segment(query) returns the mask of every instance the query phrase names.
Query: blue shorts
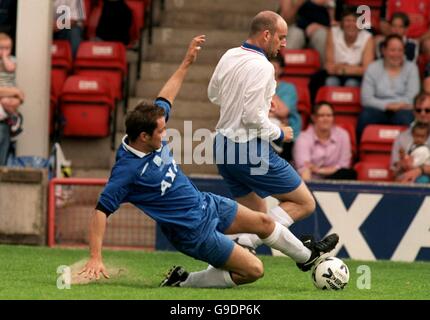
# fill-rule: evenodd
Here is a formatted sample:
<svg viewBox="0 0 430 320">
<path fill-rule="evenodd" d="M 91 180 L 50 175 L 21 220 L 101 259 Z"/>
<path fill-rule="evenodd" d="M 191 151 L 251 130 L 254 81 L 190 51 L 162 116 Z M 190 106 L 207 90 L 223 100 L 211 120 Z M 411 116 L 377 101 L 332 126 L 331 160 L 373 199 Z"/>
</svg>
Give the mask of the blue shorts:
<svg viewBox="0 0 430 320">
<path fill-rule="evenodd" d="M 270 195 L 288 193 L 293 191 L 298 188 L 301 183 L 302 179 L 291 165 L 277 154 L 269 143 L 260 139 L 255 139 L 245 143 L 236 143 L 220 134 L 217 134 L 214 143 L 214 156 L 219 171 L 228 185 L 231 192 L 235 198 L 242 197 L 252 192 L 264 198 Z"/>
<path fill-rule="evenodd" d="M 229 238 L 223 234 L 227 228 L 231 225 L 235 218 L 237 213 L 238 205 L 236 201 L 210 193 L 206 193 L 202 192 L 204 199 L 204 209 L 199 212 L 202 216 L 202 222 L 198 230 L 190 230 L 188 234 L 196 234 L 193 238 L 186 241 L 176 240 L 169 235 L 187 232 L 174 227 L 162 226 L 162 230 L 175 248 L 179 251 L 185 254 L 208 263 L 217 268 L 224 266 L 231 254 L 235 243 Z"/>
</svg>

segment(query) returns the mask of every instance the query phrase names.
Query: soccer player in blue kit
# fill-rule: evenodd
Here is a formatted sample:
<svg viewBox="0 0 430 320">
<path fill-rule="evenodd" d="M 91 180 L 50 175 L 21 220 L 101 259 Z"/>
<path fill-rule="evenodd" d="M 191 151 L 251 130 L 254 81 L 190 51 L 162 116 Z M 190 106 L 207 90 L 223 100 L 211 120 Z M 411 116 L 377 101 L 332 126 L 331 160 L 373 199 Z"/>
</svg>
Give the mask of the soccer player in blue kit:
<svg viewBox="0 0 430 320">
<path fill-rule="evenodd" d="M 225 235 L 243 232 L 257 234 L 264 243 L 288 255 L 304 270 L 309 270 L 320 255 L 333 249 L 338 241 L 337 235 L 333 234 L 318 242 L 310 239 L 307 243 L 291 237 L 290 231 L 264 213 L 251 210 L 230 199 L 208 193 L 200 192 L 184 174 L 174 160 L 166 142 L 162 140 L 173 102 L 180 88 L 189 68 L 195 60 L 198 52 L 205 41 L 205 36 L 201 35 L 193 39 L 180 66 L 165 84 L 153 104 L 140 103 L 126 116 L 126 134 L 117 152 L 115 164 L 108 182 L 100 196 L 94 213 L 91 218 L 89 234 L 90 250 L 90 258 L 81 272 L 86 277 L 99 279 L 101 274 L 108 277 L 102 258 L 102 244 L 108 216 L 116 211 L 121 203 L 128 202 L 133 204 L 155 220 L 160 225 L 163 232 L 177 250 L 187 255 L 209 263 L 210 267 L 199 272 L 187 273 L 183 267 L 175 266 L 161 283 L 161 286 L 206 287 L 224 288 L 252 282 L 263 276 L 263 266 L 261 261 L 248 250 L 235 243 Z"/>
</svg>

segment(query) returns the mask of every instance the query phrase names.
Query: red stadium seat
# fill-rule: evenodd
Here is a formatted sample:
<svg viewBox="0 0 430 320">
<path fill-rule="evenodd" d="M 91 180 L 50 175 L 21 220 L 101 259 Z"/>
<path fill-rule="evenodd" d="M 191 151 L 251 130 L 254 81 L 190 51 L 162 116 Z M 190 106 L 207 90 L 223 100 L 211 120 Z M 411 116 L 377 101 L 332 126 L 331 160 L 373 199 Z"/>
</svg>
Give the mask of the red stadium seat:
<svg viewBox="0 0 430 320">
<path fill-rule="evenodd" d="M 324 86 L 319 89 L 316 98 L 316 102 L 327 101 L 332 105 L 335 112 L 336 119 L 336 123 L 350 123 L 355 129 L 357 122 L 358 116 L 362 109 L 360 99 L 360 88 L 348 87 L 334 87 Z"/>
<path fill-rule="evenodd" d="M 387 164 L 376 162 L 358 162 L 354 167 L 357 173 L 357 180 L 362 181 L 393 181 L 394 177 L 392 172 Z"/>
<path fill-rule="evenodd" d="M 307 125 L 309 124 L 309 120 L 311 113 L 311 102 L 309 90 L 306 83 L 306 82 L 301 81 L 306 78 L 294 77 L 286 77 L 284 76 L 280 78 L 280 81 L 284 81 L 292 84 L 296 87 L 297 93 L 297 109 L 301 116 L 302 122 L 302 130 L 306 129 Z"/>
<path fill-rule="evenodd" d="M 319 70 L 320 70 L 320 59 L 318 51 L 311 49 L 302 49 L 298 50 L 283 50 L 282 53 L 285 62 L 284 75 L 290 77 L 301 77 L 306 79 L 306 86 L 309 81 L 309 77 Z"/>
<path fill-rule="evenodd" d="M 75 74 L 106 77 L 112 85 L 114 90 L 114 95 L 116 99 L 121 99 L 123 95 L 124 82 L 127 74 L 126 47 L 122 43 L 116 42 L 101 42 L 85 41 L 79 47 L 75 63 Z"/>
<path fill-rule="evenodd" d="M 53 68 L 58 69 L 64 69 L 68 73 L 72 68 L 73 63 L 71 46 L 69 41 L 65 40 L 54 40 L 51 49 L 51 64 Z"/>
<path fill-rule="evenodd" d="M 114 98 L 108 80 L 102 77 L 74 75 L 68 78 L 64 85 L 60 100 L 60 105 L 61 113 L 65 120 L 64 133 L 65 136 L 104 137 L 109 135 L 110 131 L 110 117 L 115 105 Z"/>
<path fill-rule="evenodd" d="M 101 0 L 95 7 L 92 7 L 91 13 L 87 15 L 87 38 L 91 40 L 93 40 L 96 36 L 96 30 L 102 13 L 103 3 Z"/>
<path fill-rule="evenodd" d="M 297 106 L 298 112 L 300 113 L 302 120 L 302 128 L 305 129 L 308 125 L 311 112 L 311 104 L 309 91 L 307 87 L 301 86 L 296 86 L 297 94 L 298 95 Z"/>
<path fill-rule="evenodd" d="M 361 140 L 360 145 L 360 161 L 373 162 L 389 164 L 390 160 L 392 145 L 394 141 L 401 131 L 407 129 L 407 126 L 390 125 L 377 125 L 373 124 L 365 127 Z"/>
<path fill-rule="evenodd" d="M 146 4 L 145 0 L 126 0 L 126 3 L 128 6 L 132 11 L 133 20 L 132 25 L 130 29 L 130 45 L 128 46 L 132 46 L 139 42 L 144 24 L 145 10 Z"/>
<path fill-rule="evenodd" d="M 420 72 L 420 76 L 422 80 L 424 77 L 425 69 L 428 63 L 429 65 L 430 61 L 430 57 L 424 55 L 424 54 L 420 54 L 417 60 L 417 64 Z"/>
<path fill-rule="evenodd" d="M 347 122 L 337 122 L 336 120 L 336 125 L 344 129 L 348 132 L 350 139 L 351 146 L 352 160 L 353 163 L 356 158 L 357 154 L 357 146 L 356 133 L 356 129 L 351 123 Z"/>
<path fill-rule="evenodd" d="M 366 5 L 375 8 L 381 7 L 383 3 L 383 0 L 345 0 L 345 4 L 348 5 L 353 6 L 357 6 Z"/>
</svg>

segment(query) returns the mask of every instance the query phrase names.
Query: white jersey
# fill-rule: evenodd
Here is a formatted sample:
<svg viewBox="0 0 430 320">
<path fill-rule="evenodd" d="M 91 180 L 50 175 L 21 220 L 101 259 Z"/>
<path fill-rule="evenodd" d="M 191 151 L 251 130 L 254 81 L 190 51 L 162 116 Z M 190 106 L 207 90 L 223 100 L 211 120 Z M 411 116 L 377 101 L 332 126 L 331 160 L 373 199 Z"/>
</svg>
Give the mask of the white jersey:
<svg viewBox="0 0 430 320">
<path fill-rule="evenodd" d="M 273 65 L 269 61 L 261 49 L 245 42 L 241 47 L 230 49 L 222 57 L 215 70 L 208 87 L 208 97 L 211 102 L 220 106 L 220 118 L 216 127 L 216 131 L 236 142 L 246 142 L 258 137 L 267 140 L 275 140 L 283 136 L 280 128 L 269 120 L 268 116 L 272 98 L 275 94 L 276 84 Z"/>
</svg>

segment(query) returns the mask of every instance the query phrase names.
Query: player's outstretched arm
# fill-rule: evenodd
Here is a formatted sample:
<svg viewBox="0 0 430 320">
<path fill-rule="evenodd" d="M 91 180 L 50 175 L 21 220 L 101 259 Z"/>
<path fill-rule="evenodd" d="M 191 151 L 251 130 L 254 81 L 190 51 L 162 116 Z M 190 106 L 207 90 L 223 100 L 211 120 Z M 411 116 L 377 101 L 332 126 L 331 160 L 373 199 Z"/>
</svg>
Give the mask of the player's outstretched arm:
<svg viewBox="0 0 430 320">
<path fill-rule="evenodd" d="M 167 100 L 172 104 L 180 89 L 182 85 L 184 79 L 186 75 L 191 64 L 193 64 L 197 57 L 198 52 L 201 48 L 201 46 L 205 41 L 205 35 L 199 35 L 192 39 L 186 54 L 182 62 L 178 68 L 165 84 L 157 96 L 163 98 Z"/>
<path fill-rule="evenodd" d="M 91 279 L 95 278 L 98 279 L 100 278 L 100 272 L 105 278 L 109 278 L 109 276 L 104 265 L 102 261 L 102 247 L 103 239 L 106 227 L 106 221 L 107 219 L 106 214 L 96 209 L 91 218 L 90 222 L 89 231 L 90 253 L 90 259 L 82 270 L 81 270 L 79 274 Z"/>
</svg>

